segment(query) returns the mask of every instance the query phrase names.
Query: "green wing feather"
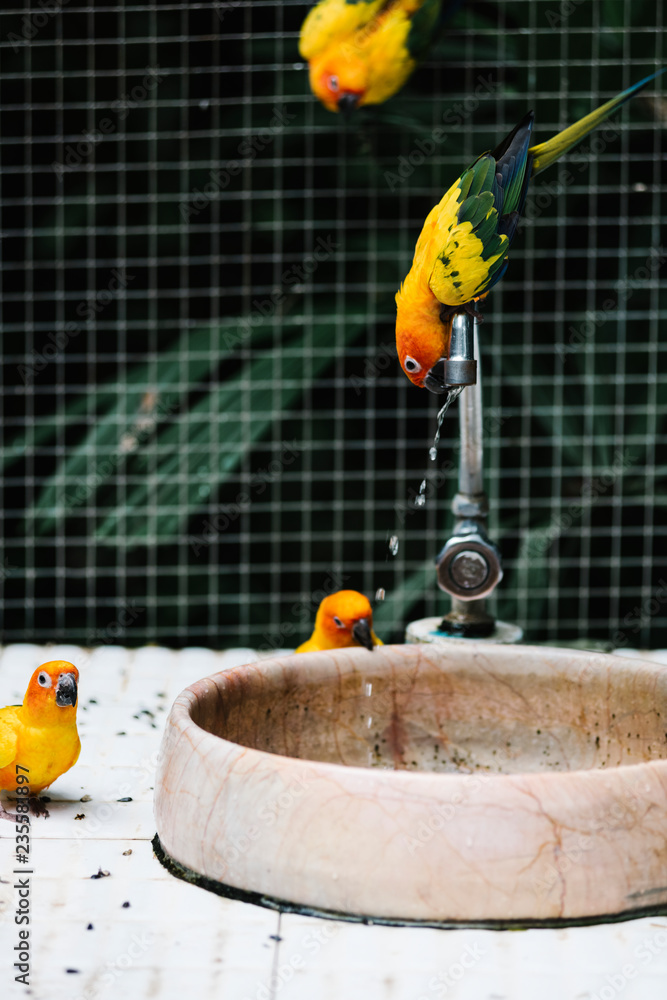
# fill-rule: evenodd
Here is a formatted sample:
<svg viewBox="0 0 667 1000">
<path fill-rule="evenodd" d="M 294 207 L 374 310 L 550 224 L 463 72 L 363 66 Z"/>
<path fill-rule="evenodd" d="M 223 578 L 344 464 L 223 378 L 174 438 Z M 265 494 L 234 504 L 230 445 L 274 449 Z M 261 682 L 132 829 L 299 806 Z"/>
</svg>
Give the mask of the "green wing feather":
<svg viewBox="0 0 667 1000">
<path fill-rule="evenodd" d="M 462 175 L 457 218 L 458 223 L 471 222 L 472 231 L 483 244 L 482 260 L 486 260 L 502 252 L 505 242 L 497 232 L 500 217 L 495 188 L 496 163 L 492 154 L 484 154 Z"/>
</svg>

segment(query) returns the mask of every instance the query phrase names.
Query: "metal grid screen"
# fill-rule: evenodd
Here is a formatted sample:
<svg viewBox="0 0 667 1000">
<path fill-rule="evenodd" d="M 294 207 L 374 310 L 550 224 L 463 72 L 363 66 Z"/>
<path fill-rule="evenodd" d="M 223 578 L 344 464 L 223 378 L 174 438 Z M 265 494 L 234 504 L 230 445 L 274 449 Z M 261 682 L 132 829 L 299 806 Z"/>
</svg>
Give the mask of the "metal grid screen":
<svg viewBox="0 0 667 1000">
<path fill-rule="evenodd" d="M 426 62 L 395 99 L 345 121 L 314 102 L 296 44 L 308 3 L 291 0 L 231 0 L 227 3 L 85 3 L 80 0 L 39 0 L 0 11 L 3 379 L 4 640 L 286 646 L 306 638 L 320 596 L 342 586 L 387 593 L 376 626 L 385 640 L 399 639 L 406 620 L 447 610 L 449 600 L 436 589 L 433 560 L 450 527 L 458 426 L 456 407 L 446 418 L 437 466 L 428 461 L 438 400 L 408 384 L 393 354 L 394 297 L 426 214 L 466 164 L 492 145 L 532 106 L 539 142 L 666 62 L 662 5 L 651 0 L 467 0 Z M 655 83 L 577 151 L 535 180 L 507 276 L 492 295 L 482 332 L 487 486 L 492 511 L 490 529 L 504 553 L 505 573 L 493 609 L 536 641 L 595 637 L 618 646 L 666 646 L 665 473 L 665 273 L 664 81 Z M 410 503 L 427 472 L 427 507 Z M 391 534 L 401 541 L 396 558 L 387 553 Z"/>
</svg>

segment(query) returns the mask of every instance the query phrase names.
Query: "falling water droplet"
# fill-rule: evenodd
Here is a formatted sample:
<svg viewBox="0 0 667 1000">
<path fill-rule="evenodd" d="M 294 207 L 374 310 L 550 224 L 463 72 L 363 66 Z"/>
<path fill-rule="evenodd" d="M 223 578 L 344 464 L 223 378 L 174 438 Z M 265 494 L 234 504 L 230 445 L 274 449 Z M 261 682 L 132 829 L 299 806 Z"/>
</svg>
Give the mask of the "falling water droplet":
<svg viewBox="0 0 667 1000">
<path fill-rule="evenodd" d="M 375 596 L 375 600 L 379 602 L 385 600 L 385 588 L 379 587 L 376 592 Z"/>
<path fill-rule="evenodd" d="M 431 461 L 435 461 L 437 457 L 437 448 L 435 445 L 430 448 L 429 452 L 429 456 L 431 460 Z"/>
<path fill-rule="evenodd" d="M 426 500 L 425 494 L 426 486 L 426 480 L 424 479 L 421 483 L 418 496 L 414 499 L 415 506 L 420 507 L 424 507 Z"/>
<path fill-rule="evenodd" d="M 365 686 L 365 690 L 366 696 L 370 697 L 372 693 L 372 682 L 366 682 Z"/>
<path fill-rule="evenodd" d="M 399 540 L 397 535 L 391 535 L 389 542 L 389 550 L 392 556 L 396 556 L 398 552 L 399 548 Z"/>
</svg>

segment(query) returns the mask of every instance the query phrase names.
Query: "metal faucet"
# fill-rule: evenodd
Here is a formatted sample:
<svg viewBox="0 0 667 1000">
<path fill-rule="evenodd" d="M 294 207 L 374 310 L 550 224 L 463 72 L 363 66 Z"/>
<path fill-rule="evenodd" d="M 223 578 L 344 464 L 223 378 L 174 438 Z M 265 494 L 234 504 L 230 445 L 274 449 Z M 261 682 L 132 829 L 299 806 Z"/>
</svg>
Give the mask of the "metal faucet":
<svg viewBox="0 0 667 1000">
<path fill-rule="evenodd" d="M 459 486 L 451 506 L 456 519 L 453 533 L 436 558 L 438 586 L 452 596 L 452 609 L 440 623 L 440 631 L 450 635 L 474 638 L 487 638 L 494 630 L 496 622 L 486 611 L 485 598 L 491 594 L 503 575 L 499 550 L 486 534 L 488 501 L 483 489 L 483 438 L 481 380 L 476 359 L 479 355 L 478 323 L 468 314 L 454 316 L 450 344 L 450 354 L 444 365 L 445 383 L 452 387 L 465 385 L 459 399 L 460 435 Z"/>
</svg>

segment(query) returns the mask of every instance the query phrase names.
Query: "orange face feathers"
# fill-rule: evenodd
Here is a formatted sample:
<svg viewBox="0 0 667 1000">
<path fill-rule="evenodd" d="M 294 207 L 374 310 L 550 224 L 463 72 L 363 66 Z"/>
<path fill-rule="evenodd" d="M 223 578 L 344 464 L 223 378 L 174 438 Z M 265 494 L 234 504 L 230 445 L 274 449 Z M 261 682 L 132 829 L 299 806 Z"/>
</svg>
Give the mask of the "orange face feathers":
<svg viewBox="0 0 667 1000">
<path fill-rule="evenodd" d="M 69 662 L 57 660 L 44 664 L 35 670 L 28 685 L 24 699 L 23 706 L 29 713 L 31 717 L 38 717 L 47 725 L 49 720 L 59 721 L 77 712 L 79 673 L 77 668 Z"/>
<path fill-rule="evenodd" d="M 396 345 L 399 362 L 404 372 L 413 384 L 424 389 L 424 379 L 435 364 L 448 354 L 451 329 L 451 322 L 446 325 L 440 319 L 441 304 L 431 295 L 421 294 L 407 279 L 396 296 L 397 311 L 396 326 Z"/>
<path fill-rule="evenodd" d="M 363 594 L 350 590 L 346 590 L 330 595 L 321 602 L 317 613 L 314 632 L 309 640 L 297 648 L 296 652 L 307 652 L 356 646 L 363 646 L 371 651 L 375 645 L 382 644 L 373 631 L 373 615 L 370 603 Z"/>
<path fill-rule="evenodd" d="M 322 57 L 313 59 L 309 67 L 309 76 L 311 88 L 314 94 L 327 110 L 335 112 L 351 110 L 365 103 L 365 96 L 367 88 L 367 70 L 362 61 L 357 59 L 346 58 L 344 51 L 328 50 Z"/>
</svg>

